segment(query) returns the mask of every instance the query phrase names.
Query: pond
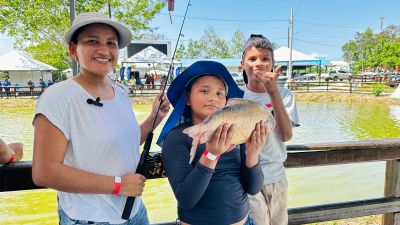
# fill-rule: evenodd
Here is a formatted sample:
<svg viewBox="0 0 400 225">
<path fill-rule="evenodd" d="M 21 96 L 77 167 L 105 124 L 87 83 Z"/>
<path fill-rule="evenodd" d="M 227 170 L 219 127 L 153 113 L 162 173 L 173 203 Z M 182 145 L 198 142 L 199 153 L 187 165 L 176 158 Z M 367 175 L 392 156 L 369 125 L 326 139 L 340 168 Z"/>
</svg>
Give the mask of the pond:
<svg viewBox="0 0 400 225">
<path fill-rule="evenodd" d="M 299 102 L 298 109 L 301 122 L 301 126 L 294 129 L 294 138 L 287 144 L 319 143 L 343 141 L 394 138 L 400 137 L 400 105 L 373 104 L 361 103 L 343 103 Z M 291 169 L 287 170 L 289 185 L 289 207 L 295 207 L 322 203 L 363 199 L 383 196 L 385 162 L 366 163 Z M 32 190 L 0 193 L 0 224 L 58 224 L 56 213 L 56 191 L 46 189 L 44 190 Z M 24 142 L 25 148 L 24 160 L 31 160 L 32 156 L 33 128 L 31 124 L 34 108 L 14 109 L 8 109 L 0 107 L 0 120 L 2 124 L 0 128 L 0 135 L 6 142 L 19 141 Z M 152 223 L 172 221 L 176 219 L 176 203 L 168 182 L 165 178 L 147 181 L 143 198 L 148 209 L 150 219 Z M 143 121 L 151 106 L 135 106 L 135 112 L 139 121 Z M 156 129 L 154 137 L 157 137 L 160 129 Z M 160 149 L 153 144 L 153 150 Z"/>
</svg>

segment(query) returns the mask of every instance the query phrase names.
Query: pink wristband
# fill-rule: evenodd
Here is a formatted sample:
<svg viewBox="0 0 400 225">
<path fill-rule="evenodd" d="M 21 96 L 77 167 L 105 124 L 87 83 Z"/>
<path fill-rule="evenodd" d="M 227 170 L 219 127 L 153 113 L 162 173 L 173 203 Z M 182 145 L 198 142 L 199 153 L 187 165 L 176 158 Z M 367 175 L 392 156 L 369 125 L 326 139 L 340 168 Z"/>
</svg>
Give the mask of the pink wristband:
<svg viewBox="0 0 400 225">
<path fill-rule="evenodd" d="M 209 150 L 205 149 L 203 153 L 204 156 L 209 159 L 213 161 L 215 161 L 219 160 L 220 156 L 221 155 L 215 155 L 207 151 Z"/>
<path fill-rule="evenodd" d="M 15 158 L 15 153 L 13 150 L 10 158 L 8 162 L 9 163 L 10 163 L 14 162 Z"/>
<path fill-rule="evenodd" d="M 115 176 L 114 179 L 114 191 L 113 189 L 112 194 L 117 195 L 119 194 L 121 185 L 121 177 Z"/>
</svg>

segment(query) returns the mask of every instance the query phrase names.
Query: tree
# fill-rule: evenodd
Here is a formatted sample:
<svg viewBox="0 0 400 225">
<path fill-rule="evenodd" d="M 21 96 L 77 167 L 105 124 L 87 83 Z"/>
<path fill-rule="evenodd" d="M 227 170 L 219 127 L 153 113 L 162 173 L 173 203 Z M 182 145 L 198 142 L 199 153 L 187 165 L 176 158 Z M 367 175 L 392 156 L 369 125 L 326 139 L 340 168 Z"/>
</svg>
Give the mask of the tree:
<svg viewBox="0 0 400 225">
<path fill-rule="evenodd" d="M 1 0 L 0 5 L 0 31 L 5 34 L 16 39 L 15 48 L 24 49 L 29 52 L 39 60 L 60 69 L 64 69 L 68 67 L 71 62 L 68 55 L 64 38 L 67 31 L 70 26 L 69 11 L 69 1 L 63 0 Z M 85 0 L 76 0 L 76 13 L 78 14 L 83 12 L 92 11 L 107 13 L 108 11 L 107 4 L 110 3 L 112 15 L 113 19 L 123 22 L 135 33 L 148 29 L 148 21 L 152 19 L 156 13 L 158 13 L 165 4 L 163 0 L 139 0 L 93 0 L 89 1 Z"/>
<path fill-rule="evenodd" d="M 202 51 L 203 57 L 208 58 L 227 58 L 231 57 L 229 48 L 227 42 L 219 37 L 217 33 L 215 32 L 214 28 L 210 26 L 204 32 L 200 40 L 201 45 L 203 46 Z"/>
<path fill-rule="evenodd" d="M 176 51 L 175 58 L 176 60 L 180 60 L 184 57 L 185 51 L 185 47 L 183 43 L 180 43 L 180 44 Z"/>
<path fill-rule="evenodd" d="M 203 45 L 198 41 L 194 41 L 191 39 L 190 39 L 188 44 L 187 49 L 184 55 L 187 58 L 201 58 L 203 57 L 202 52 Z"/>
<path fill-rule="evenodd" d="M 238 30 L 235 31 L 232 37 L 230 47 L 231 45 L 230 52 L 231 57 L 240 58 L 242 57 L 243 46 L 246 41 L 246 37 L 242 31 L 238 29 Z"/>
</svg>

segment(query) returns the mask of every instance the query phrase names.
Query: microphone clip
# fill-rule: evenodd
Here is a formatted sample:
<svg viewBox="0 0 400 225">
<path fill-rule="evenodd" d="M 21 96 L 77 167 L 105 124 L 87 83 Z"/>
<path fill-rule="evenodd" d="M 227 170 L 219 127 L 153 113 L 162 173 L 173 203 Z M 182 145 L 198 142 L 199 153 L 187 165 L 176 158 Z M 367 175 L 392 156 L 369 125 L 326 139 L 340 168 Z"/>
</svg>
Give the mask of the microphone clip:
<svg viewBox="0 0 400 225">
<path fill-rule="evenodd" d="M 103 103 L 100 102 L 100 97 L 97 97 L 96 100 L 94 100 L 90 98 L 87 99 L 87 103 L 89 104 L 93 104 L 93 105 L 101 107 L 103 106 Z"/>
</svg>

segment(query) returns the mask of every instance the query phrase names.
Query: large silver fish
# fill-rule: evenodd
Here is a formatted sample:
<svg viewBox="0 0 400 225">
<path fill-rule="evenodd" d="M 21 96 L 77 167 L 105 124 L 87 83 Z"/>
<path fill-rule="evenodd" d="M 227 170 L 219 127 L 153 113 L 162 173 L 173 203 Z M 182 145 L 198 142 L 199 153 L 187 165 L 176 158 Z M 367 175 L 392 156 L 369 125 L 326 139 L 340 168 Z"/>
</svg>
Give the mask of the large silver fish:
<svg viewBox="0 0 400 225">
<path fill-rule="evenodd" d="M 246 142 L 255 128 L 256 124 L 262 120 L 266 121 L 268 129 L 271 130 L 275 127 L 275 121 L 273 116 L 267 107 L 256 102 L 249 100 L 234 98 L 230 98 L 225 107 L 216 111 L 210 115 L 201 123 L 184 129 L 183 132 L 188 135 L 193 139 L 192 147 L 190 153 L 190 159 L 189 164 L 191 164 L 195 155 L 195 152 L 198 145 L 204 143 L 210 139 L 215 131 L 221 124 L 228 123 L 236 125 L 236 129 L 232 139 L 232 144 L 241 144 Z"/>
</svg>

